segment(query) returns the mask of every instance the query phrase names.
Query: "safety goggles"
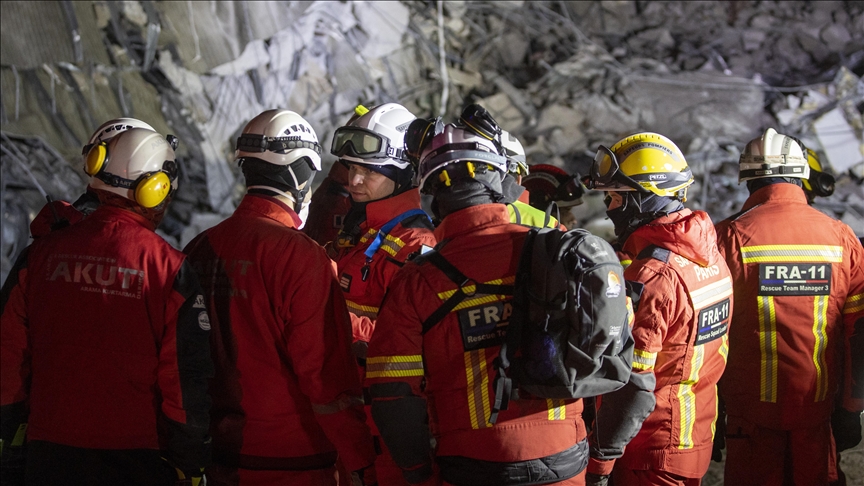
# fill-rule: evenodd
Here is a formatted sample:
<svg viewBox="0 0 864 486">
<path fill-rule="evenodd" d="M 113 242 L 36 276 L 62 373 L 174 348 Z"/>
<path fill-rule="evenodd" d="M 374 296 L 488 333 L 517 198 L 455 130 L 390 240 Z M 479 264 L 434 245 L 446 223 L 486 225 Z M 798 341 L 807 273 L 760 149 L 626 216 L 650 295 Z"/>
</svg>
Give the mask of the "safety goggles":
<svg viewBox="0 0 864 486">
<path fill-rule="evenodd" d="M 589 177 L 584 179 L 585 185 L 590 189 L 614 190 L 622 185 L 633 189 L 640 192 L 650 192 L 634 180 L 624 174 L 620 170 L 620 165 L 614 152 L 606 146 L 600 145 L 595 155 L 590 172 Z"/>
<path fill-rule="evenodd" d="M 405 159 L 405 154 L 402 148 L 393 147 L 388 138 L 373 131 L 364 128 L 347 126 L 338 128 L 335 132 L 331 146 L 331 153 L 337 157 L 350 156 L 363 159 L 372 158 L 388 158 Z"/>
<path fill-rule="evenodd" d="M 444 124 L 441 117 L 426 119 L 418 118 L 411 122 L 406 131 L 405 138 L 405 148 L 407 157 L 416 164 L 419 160 L 422 151 L 434 137 L 444 131 Z"/>
<path fill-rule="evenodd" d="M 280 153 L 284 153 L 290 150 L 299 149 L 303 148 L 313 150 L 319 155 L 321 154 L 321 148 L 318 143 L 305 141 L 295 137 L 268 137 L 256 134 L 242 134 L 237 141 L 237 150 L 247 152 L 259 153 L 269 151 Z"/>
</svg>

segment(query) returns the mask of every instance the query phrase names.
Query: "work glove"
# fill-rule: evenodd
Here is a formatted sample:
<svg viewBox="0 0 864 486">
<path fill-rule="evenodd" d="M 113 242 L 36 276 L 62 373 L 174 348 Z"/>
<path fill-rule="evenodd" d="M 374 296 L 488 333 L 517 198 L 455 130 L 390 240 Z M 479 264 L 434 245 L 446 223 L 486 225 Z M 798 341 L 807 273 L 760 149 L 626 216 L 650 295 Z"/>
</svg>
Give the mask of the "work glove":
<svg viewBox="0 0 864 486">
<path fill-rule="evenodd" d="M 175 486 L 206 486 L 206 479 L 203 472 L 205 468 L 195 471 L 185 471 L 172 465 L 176 474 L 177 478 L 175 482 Z M 171 464 L 164 456 L 162 459 Z"/>
<path fill-rule="evenodd" d="M 373 464 L 365 468 L 351 473 L 352 486 L 378 486 L 377 477 L 374 465 Z"/>
<path fill-rule="evenodd" d="M 860 412 L 850 412 L 839 406 L 831 415 L 831 426 L 836 445 L 836 450 L 838 453 L 854 447 L 860 443 L 862 438 Z"/>
<path fill-rule="evenodd" d="M 591 473 L 586 473 L 586 486 L 608 486 L 610 476 Z"/>
</svg>

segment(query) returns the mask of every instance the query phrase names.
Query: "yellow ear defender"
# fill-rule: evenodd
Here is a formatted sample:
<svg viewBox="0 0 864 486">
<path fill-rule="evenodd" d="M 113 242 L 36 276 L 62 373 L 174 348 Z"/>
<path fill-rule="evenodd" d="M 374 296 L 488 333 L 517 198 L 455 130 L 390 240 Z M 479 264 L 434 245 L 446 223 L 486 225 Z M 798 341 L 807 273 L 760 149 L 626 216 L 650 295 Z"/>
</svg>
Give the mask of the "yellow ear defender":
<svg viewBox="0 0 864 486">
<path fill-rule="evenodd" d="M 84 172 L 90 176 L 95 176 L 99 173 L 106 167 L 108 160 L 108 156 L 107 143 L 103 141 L 93 145 L 88 152 L 85 159 Z"/>
<path fill-rule="evenodd" d="M 172 161 L 166 161 L 162 170 L 143 174 L 133 181 L 105 172 L 109 159 L 108 143 L 100 142 L 90 149 L 86 157 L 84 170 L 89 176 L 97 178 L 111 186 L 125 188 L 133 190 L 135 202 L 145 208 L 152 208 L 161 204 L 172 193 L 172 181 L 168 171 L 176 178 L 176 163 Z"/>
</svg>

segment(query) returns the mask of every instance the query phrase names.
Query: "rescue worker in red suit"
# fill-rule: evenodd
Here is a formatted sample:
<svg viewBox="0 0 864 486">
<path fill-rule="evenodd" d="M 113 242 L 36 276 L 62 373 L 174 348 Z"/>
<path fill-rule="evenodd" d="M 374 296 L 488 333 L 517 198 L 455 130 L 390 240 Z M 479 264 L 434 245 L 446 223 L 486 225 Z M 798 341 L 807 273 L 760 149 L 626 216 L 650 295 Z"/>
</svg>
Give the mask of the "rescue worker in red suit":
<svg viewBox="0 0 864 486">
<path fill-rule="evenodd" d="M 374 449 L 363 411 L 360 385 L 350 347 L 350 322 L 332 264 L 324 249 L 300 231 L 308 207 L 312 178 L 320 168 L 320 147 L 314 130 L 299 114 L 285 110 L 268 110 L 251 119 L 238 139 L 236 157 L 245 177 L 247 192 L 232 216 L 197 237 L 184 249 L 202 280 L 206 298 L 212 309 L 213 340 L 212 347 L 216 375 L 212 385 L 213 405 L 211 431 L 213 438 L 213 466 L 208 469 L 208 485 L 335 485 L 335 462 L 338 455 L 360 484 L 374 484 Z"/>
<path fill-rule="evenodd" d="M 746 181 L 750 196 L 740 212 L 717 225 L 719 246 L 733 274 L 736 305 L 730 337 L 729 368 L 720 385 L 727 412 L 725 484 L 731 485 L 827 485 L 832 420 L 837 443 L 852 447 L 860 441 L 860 414 L 864 403 L 864 251 L 850 227 L 808 206 L 801 182 L 809 176 L 809 164 L 798 142 L 769 128 L 762 136 L 749 142 L 739 160 L 739 180 Z M 840 395 L 835 412 L 835 391 Z"/>
<path fill-rule="evenodd" d="M 520 184 L 525 188 L 525 197 L 520 196 L 520 200 L 527 199 L 528 204 L 535 208 L 545 212 L 553 202 L 561 212 L 561 227 L 576 227 L 577 221 L 569 209 L 583 203 L 582 197 L 585 191 L 579 179 L 579 174 L 570 175 L 563 170 L 555 166 L 544 164 L 530 165 L 525 176 L 521 178 Z"/>
<path fill-rule="evenodd" d="M 348 188 L 348 168 L 345 164 L 333 163 L 327 176 L 313 193 L 309 207 L 309 216 L 303 228 L 303 232 L 322 246 L 334 241 L 343 225 L 343 220 L 352 205 Z"/>
<path fill-rule="evenodd" d="M 421 256 L 421 264 L 409 260 L 392 281 L 368 349 L 366 379 L 372 399 L 372 416 L 408 483 L 425 485 L 498 486 L 541 484 L 584 485 L 588 451 L 581 400 L 514 399 L 493 421 L 490 405 L 494 398 L 494 362 L 502 343 L 495 333 L 464 340 L 460 316 L 466 312 L 477 314 L 504 312 L 511 297 L 487 294 L 467 299 L 427 330 L 423 326 L 458 286 Z M 435 231 L 441 256 L 477 283 L 512 285 L 529 226 L 511 224 L 501 188 L 508 162 L 491 140 L 467 126 L 444 125 L 438 120 L 416 120 L 406 136 L 406 150 L 419 156 L 418 180 L 421 190 L 433 195 L 432 209 L 442 221 Z M 430 431 L 436 442 L 430 449 Z"/>
<path fill-rule="evenodd" d="M 49 233 L 53 230 L 62 228 L 76 223 L 94 211 L 100 203 L 97 195 L 88 184 L 86 191 L 73 204 L 63 200 L 51 201 L 42 208 L 30 224 L 31 236 L 35 239 Z M 148 123 L 132 118 L 117 118 L 106 122 L 96 129 L 82 149 L 82 156 L 86 157 L 92 147 L 100 142 L 106 142 L 118 134 L 131 128 L 143 128 L 155 131 Z M 172 145 L 172 149 L 177 149 L 177 138 L 170 136 L 169 141 Z"/>
<path fill-rule="evenodd" d="M 210 457 L 208 380 L 214 375 L 209 346 L 210 323 L 199 282 L 185 256 L 154 233 L 177 186 L 178 169 L 173 150 L 164 137 L 153 131 L 136 127 L 91 148 L 85 160 L 85 171 L 91 176 L 90 187 L 101 205 L 84 221 L 40 237 L 20 255 L 2 290 L 0 305 L 0 400 L 4 457 L 21 423 L 26 422 L 26 484 L 100 485 L 117 484 L 151 485 L 198 484 Z"/>
<path fill-rule="evenodd" d="M 685 208 L 686 190 L 694 179 L 682 153 L 670 139 L 656 133 L 644 132 L 624 138 L 610 148 L 599 146 L 589 177 L 589 188 L 606 191 L 607 214 L 612 221 L 624 255 L 633 262 L 625 269 L 624 278 L 642 288 L 632 332 L 635 342 L 633 371 L 655 377 L 656 406 L 625 450 L 623 457 L 614 462 L 614 482 L 616 486 L 643 485 L 698 486 L 709 465 L 712 451 L 717 403 L 716 385 L 725 368 L 728 349 L 728 330 L 732 309 L 732 281 L 727 267 L 717 248 L 713 224 L 706 213 Z M 605 476 L 613 467 L 612 461 L 591 463 L 588 472 Z M 604 396 L 599 408 L 601 412 L 606 404 Z"/>
<path fill-rule="evenodd" d="M 404 151 L 404 135 L 408 125 L 416 118 L 406 108 L 394 103 L 389 103 L 370 109 L 360 105 L 347 125 L 336 130 L 331 150 L 349 169 L 349 189 L 352 207 L 345 220 L 345 224 L 333 246 L 339 281 L 345 296 L 352 323 L 354 353 L 360 363 L 365 363 L 367 345 L 373 334 L 380 306 L 394 274 L 410 256 L 435 246 L 430 217 L 421 209 L 419 191 L 412 186 L 414 171 Z M 376 461 L 377 478 L 381 486 L 405 485 L 401 471 L 380 439 L 370 417 L 367 417 L 380 453 Z M 362 380 L 364 369 L 361 365 L 359 371 Z"/>
</svg>

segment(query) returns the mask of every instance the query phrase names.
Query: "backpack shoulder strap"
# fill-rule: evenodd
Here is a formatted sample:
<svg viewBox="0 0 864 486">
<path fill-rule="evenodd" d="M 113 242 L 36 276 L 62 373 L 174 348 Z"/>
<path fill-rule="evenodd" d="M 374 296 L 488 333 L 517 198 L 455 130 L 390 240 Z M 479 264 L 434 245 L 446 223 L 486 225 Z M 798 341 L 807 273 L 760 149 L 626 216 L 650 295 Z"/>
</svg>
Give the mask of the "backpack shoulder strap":
<svg viewBox="0 0 864 486">
<path fill-rule="evenodd" d="M 428 215 L 421 209 L 411 209 L 397 216 L 386 223 L 378 232 L 375 238 L 364 253 L 367 259 L 371 259 L 373 255 L 380 247 L 387 235 L 396 225 L 410 217 L 424 216 L 428 219 Z"/>
<path fill-rule="evenodd" d="M 422 334 L 426 333 L 443 319 L 449 313 L 466 298 L 478 294 L 493 295 L 491 294 L 513 295 L 513 285 L 490 284 L 478 283 L 467 277 L 447 260 L 437 251 L 430 251 L 417 258 L 421 264 L 427 262 L 439 269 L 453 282 L 458 286 L 456 291 L 422 323 Z M 469 292 L 465 290 L 471 286 L 475 288 Z"/>
</svg>

